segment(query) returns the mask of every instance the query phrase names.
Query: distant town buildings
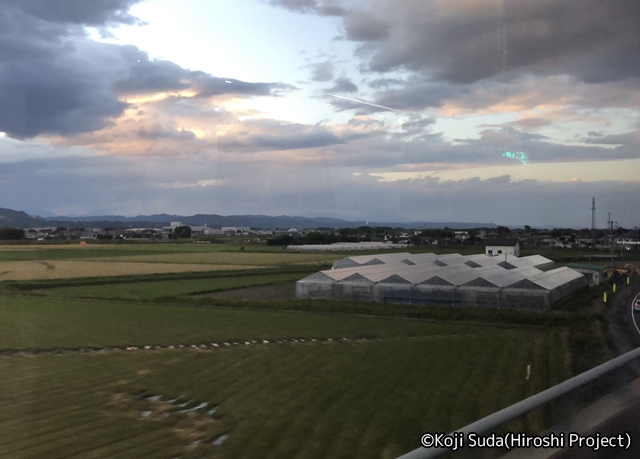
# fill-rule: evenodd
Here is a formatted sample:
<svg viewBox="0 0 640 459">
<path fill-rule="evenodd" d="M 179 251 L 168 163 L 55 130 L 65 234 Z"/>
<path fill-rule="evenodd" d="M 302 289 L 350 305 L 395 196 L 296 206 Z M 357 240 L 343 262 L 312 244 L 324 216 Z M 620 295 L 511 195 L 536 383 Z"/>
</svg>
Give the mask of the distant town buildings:
<svg viewBox="0 0 640 459">
<path fill-rule="evenodd" d="M 242 237 L 248 242 L 285 246 L 294 245 L 324 245 L 336 243 L 350 243 L 377 242 L 396 245 L 431 246 L 445 247 L 463 245 L 485 247 L 485 254 L 493 256 L 519 256 L 521 250 L 550 250 L 576 248 L 610 250 L 612 242 L 616 251 L 640 250 L 640 229 L 630 230 L 618 229 L 611 240 L 611 233 L 603 230 L 592 231 L 588 229 L 577 230 L 569 229 L 534 229 L 527 227 L 520 229 L 510 229 L 505 227 L 469 229 L 430 229 L 422 230 L 402 228 L 378 227 L 300 229 L 296 228 L 280 228 L 272 229 L 232 226 L 211 227 L 204 223 L 200 225 L 188 225 L 175 220 L 167 226 L 133 227 L 86 227 L 65 228 L 50 226 L 25 229 L 25 239 L 39 241 L 60 239 L 65 240 L 143 240 L 156 241 L 173 239 L 177 229 L 182 239 L 219 241 Z"/>
</svg>

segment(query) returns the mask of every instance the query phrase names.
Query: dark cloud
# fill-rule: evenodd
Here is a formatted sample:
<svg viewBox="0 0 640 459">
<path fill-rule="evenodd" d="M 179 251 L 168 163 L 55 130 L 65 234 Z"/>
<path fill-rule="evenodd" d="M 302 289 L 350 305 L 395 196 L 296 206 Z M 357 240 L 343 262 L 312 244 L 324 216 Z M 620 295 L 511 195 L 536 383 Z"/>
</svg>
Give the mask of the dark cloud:
<svg viewBox="0 0 640 459">
<path fill-rule="evenodd" d="M 378 72 L 405 70 L 417 72 L 431 79 L 465 85 L 503 73 L 509 78 L 526 72 L 541 75 L 557 75 L 570 74 L 586 82 L 622 81 L 626 79 L 637 79 L 640 74 L 640 2 L 624 0 L 541 0 L 533 2 L 514 0 L 442 0 L 422 2 L 382 0 L 377 2 L 366 2 L 367 10 L 354 8 L 343 15 L 343 27 L 349 40 L 367 43 L 362 56 L 368 70 Z M 314 1 L 288 0 L 274 3 L 299 11 L 312 13 Z"/>
<path fill-rule="evenodd" d="M 197 97 L 208 97 L 228 94 L 232 94 L 240 96 L 259 96 L 278 95 L 283 92 L 296 89 L 294 86 L 282 83 L 249 83 L 234 79 L 222 78 L 214 77 L 203 72 L 189 72 L 187 79 L 193 80 L 193 88 L 197 91 Z"/>
<path fill-rule="evenodd" d="M 137 131 L 138 138 L 139 137 L 146 140 L 162 140 L 171 139 L 181 141 L 185 140 L 186 141 L 195 139 L 196 137 L 194 133 L 190 131 L 182 129 L 166 129 L 159 125 L 155 125 L 148 128 L 142 128 Z"/>
<path fill-rule="evenodd" d="M 389 23 L 370 13 L 365 11 L 350 13 L 344 20 L 344 26 L 347 38 L 352 41 L 375 42 L 381 42 L 389 38 L 390 32 L 390 27 Z"/>
<path fill-rule="evenodd" d="M 127 94 L 136 94 L 153 93 L 165 91 L 177 91 L 190 88 L 192 84 L 183 80 L 189 75 L 189 71 L 172 62 L 161 60 L 150 60 L 147 53 L 131 45 L 125 45 L 118 48 L 124 65 L 126 64 L 128 71 L 125 77 L 120 79 L 113 84 L 114 89 L 120 93 Z"/>
<path fill-rule="evenodd" d="M 596 132 L 597 138 L 586 138 L 584 143 L 604 145 L 620 145 L 626 148 L 636 148 L 640 149 L 640 129 L 635 131 L 622 134 L 610 135 L 603 136 L 597 133 Z M 590 137 L 591 133 L 589 133 Z"/>
<path fill-rule="evenodd" d="M 375 103 L 381 105 L 396 109 L 413 110 L 420 110 L 430 107 L 440 107 L 445 100 L 457 98 L 468 90 L 451 84 L 434 83 L 417 80 L 409 81 L 402 87 L 398 89 L 385 91 L 379 93 Z"/>
<path fill-rule="evenodd" d="M 387 169 L 407 165 L 421 164 L 425 167 L 454 167 L 458 165 L 510 165 L 516 161 L 501 155 L 506 152 L 524 152 L 531 163 L 562 163 L 586 161 L 603 161 L 640 158 L 640 150 L 633 141 L 611 148 L 598 145 L 580 146 L 556 143 L 551 139 L 539 134 L 523 132 L 511 127 L 503 127 L 499 129 L 487 129 L 481 132 L 479 138 L 459 139 L 448 139 L 438 132 L 432 132 L 430 119 L 408 121 L 407 129 L 389 135 L 389 125 L 380 120 L 376 126 L 373 121 L 366 123 L 358 123 L 367 119 L 360 117 L 350 124 L 355 128 L 360 124 L 369 128 L 358 137 L 340 136 L 345 142 L 330 149 L 322 150 L 315 155 L 311 151 L 307 160 L 319 163 L 326 161 L 337 161 L 341 158 L 348 158 L 348 163 L 342 166 Z"/>
<path fill-rule="evenodd" d="M 636 209 L 640 206 L 640 182 L 616 182 L 612 181 L 561 183 L 531 180 L 513 181 L 506 177 L 484 180 L 477 178 L 453 182 L 432 177 L 384 183 L 362 169 L 336 169 L 331 163 L 309 167 L 280 165 L 276 161 L 264 163 L 221 164 L 204 157 L 201 161 L 186 161 L 182 158 L 155 158 L 96 156 L 85 157 L 61 157 L 18 161 L 2 166 L 7 178 L 0 181 L 0 195 L 12 197 L 3 201 L 3 206 L 17 209 L 40 208 L 59 214 L 79 213 L 139 215 L 165 212 L 186 215 L 199 213 L 288 215 L 305 213 L 346 215 L 348 219 L 375 219 L 385 215 L 394 215 L 410 221 L 470 221 L 514 225 L 591 227 L 591 197 L 596 196 L 599 208 L 608 209 L 622 227 L 640 226 Z M 188 187 L 190 183 L 219 180 L 221 185 L 204 187 Z M 598 227 L 605 227 L 606 215 L 597 214 Z M 15 193 L 15 186 L 30 183 L 21 193 Z M 351 175 L 356 170 L 364 173 L 358 177 Z"/>
<path fill-rule="evenodd" d="M 374 89 L 387 89 L 391 86 L 395 86 L 404 83 L 404 81 L 399 79 L 391 78 L 379 78 L 373 80 L 369 82 L 369 86 Z"/>
<path fill-rule="evenodd" d="M 254 152 L 266 150 L 276 151 L 315 148 L 343 144 L 355 136 L 341 138 L 321 126 L 309 126 L 297 124 L 284 124 L 268 121 L 259 121 L 261 122 L 246 123 L 248 128 L 255 128 L 258 132 L 229 135 L 218 139 L 218 145 L 221 150 L 230 151 L 237 151 Z"/>
<path fill-rule="evenodd" d="M 293 12 L 317 14 L 323 16 L 343 16 L 348 13 L 346 9 L 338 5 L 336 1 L 300 0 L 270 0 L 269 3 L 274 6 L 282 7 Z"/>
<path fill-rule="evenodd" d="M 168 61 L 149 59 L 146 53 L 133 46 L 122 46 L 95 42 L 87 38 L 81 25 L 107 25 L 136 22 L 125 11 L 134 1 L 106 0 L 86 2 L 80 0 L 55 2 L 28 0 L 5 2 L 0 10 L 0 130 L 15 138 L 28 138 L 40 135 L 71 135 L 98 130 L 110 124 L 123 113 L 128 104 L 119 100 L 119 96 L 125 94 L 152 94 L 156 92 L 190 90 L 200 97 L 209 97 L 226 94 L 246 96 L 276 95 L 293 87 L 277 83 L 251 83 L 214 77 L 203 72 L 190 71 Z"/>
<path fill-rule="evenodd" d="M 334 81 L 335 85 L 327 91 L 329 92 L 336 93 L 353 93 L 358 92 L 358 87 L 349 79 L 345 77 L 339 77 Z"/>
<path fill-rule="evenodd" d="M 118 76 L 112 69 L 107 68 L 110 60 L 100 61 L 112 50 L 106 46 L 86 42 L 81 46 L 71 47 L 55 43 L 42 45 L 49 53 L 38 58 L 21 61 L 17 60 L 0 60 L 0 130 L 15 138 L 28 138 L 44 133 L 53 133 L 66 135 L 99 129 L 107 125 L 111 119 L 120 115 L 127 105 L 119 101 L 109 86 L 108 79 Z M 93 54 L 93 60 L 85 60 L 85 53 Z"/>
<path fill-rule="evenodd" d="M 427 118 L 425 119 L 417 119 L 404 122 L 401 126 L 404 131 L 410 133 L 417 133 L 422 132 L 429 126 L 435 123 L 434 119 Z"/>
<path fill-rule="evenodd" d="M 34 17 L 48 22 L 64 24 L 78 24 L 90 26 L 96 26 L 139 23 L 138 19 L 131 15 L 128 11 L 131 6 L 143 0 L 93 0 L 89 1 L 83 0 L 3 0 L 5 4 L 19 8 L 25 13 Z"/>
<path fill-rule="evenodd" d="M 384 128 L 384 122 L 367 117 L 358 117 L 356 116 L 348 121 L 347 124 L 348 126 L 356 128 L 362 127 L 367 128 L 372 128 L 377 129 Z"/>
<path fill-rule="evenodd" d="M 293 86 L 280 83 L 249 83 L 234 79 L 215 77 L 204 72 L 187 70 L 172 62 L 158 59 L 151 61 L 146 53 L 131 45 L 124 45 L 119 48 L 122 58 L 126 62 L 128 70 L 127 76 L 115 82 L 113 86 L 120 94 L 136 94 L 155 93 L 169 91 L 193 90 L 198 97 L 209 97 L 227 94 L 250 96 L 263 96 L 270 95 L 273 91 L 294 89 Z"/>
<path fill-rule="evenodd" d="M 321 63 L 312 64 L 312 72 L 309 78 L 314 81 L 321 82 L 329 81 L 333 79 L 334 65 L 330 61 L 320 62 Z"/>
</svg>

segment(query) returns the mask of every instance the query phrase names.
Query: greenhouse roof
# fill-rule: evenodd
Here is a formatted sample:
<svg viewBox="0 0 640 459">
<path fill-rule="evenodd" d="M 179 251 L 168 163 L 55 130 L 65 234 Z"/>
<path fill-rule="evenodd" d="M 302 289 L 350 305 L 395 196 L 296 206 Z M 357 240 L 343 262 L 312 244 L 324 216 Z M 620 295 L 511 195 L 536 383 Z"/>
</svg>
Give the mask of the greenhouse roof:
<svg viewBox="0 0 640 459">
<path fill-rule="evenodd" d="M 334 266 L 341 264 L 349 266 L 319 272 L 298 282 L 305 283 L 347 283 L 429 285 L 447 285 L 459 287 L 488 287 L 539 288 L 551 290 L 579 278 L 583 274 L 565 267 L 544 272 L 536 267 L 552 264 L 552 261 L 539 255 L 519 258 L 514 256 L 509 256 L 507 264 L 499 257 L 493 257 L 481 254 L 466 256 L 455 254 L 436 255 L 432 253 L 420 254 L 398 253 L 383 254 L 349 257 L 339 261 Z"/>
</svg>

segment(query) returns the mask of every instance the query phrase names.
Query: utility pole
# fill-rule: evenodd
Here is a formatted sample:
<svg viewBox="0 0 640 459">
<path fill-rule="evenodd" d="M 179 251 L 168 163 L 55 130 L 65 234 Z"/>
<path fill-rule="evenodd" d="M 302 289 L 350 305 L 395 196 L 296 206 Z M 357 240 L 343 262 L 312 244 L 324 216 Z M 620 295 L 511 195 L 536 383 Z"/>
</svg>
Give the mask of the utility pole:
<svg viewBox="0 0 640 459">
<path fill-rule="evenodd" d="M 610 239 L 611 261 L 611 274 L 613 277 L 614 255 L 614 244 L 613 231 L 614 223 L 618 224 L 615 222 L 611 221 L 611 213 L 609 213 L 608 221 L 610 232 Z"/>
</svg>

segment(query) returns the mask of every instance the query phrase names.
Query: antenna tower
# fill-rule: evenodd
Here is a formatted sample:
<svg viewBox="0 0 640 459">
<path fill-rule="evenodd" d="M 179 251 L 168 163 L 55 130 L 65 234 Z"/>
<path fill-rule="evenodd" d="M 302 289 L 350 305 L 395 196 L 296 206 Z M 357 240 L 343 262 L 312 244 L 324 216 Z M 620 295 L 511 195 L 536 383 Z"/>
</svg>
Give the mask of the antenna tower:
<svg viewBox="0 0 640 459">
<path fill-rule="evenodd" d="M 596 203 L 595 198 L 592 198 L 592 209 L 591 207 L 592 213 L 592 230 L 595 230 L 596 228 Z"/>
</svg>

